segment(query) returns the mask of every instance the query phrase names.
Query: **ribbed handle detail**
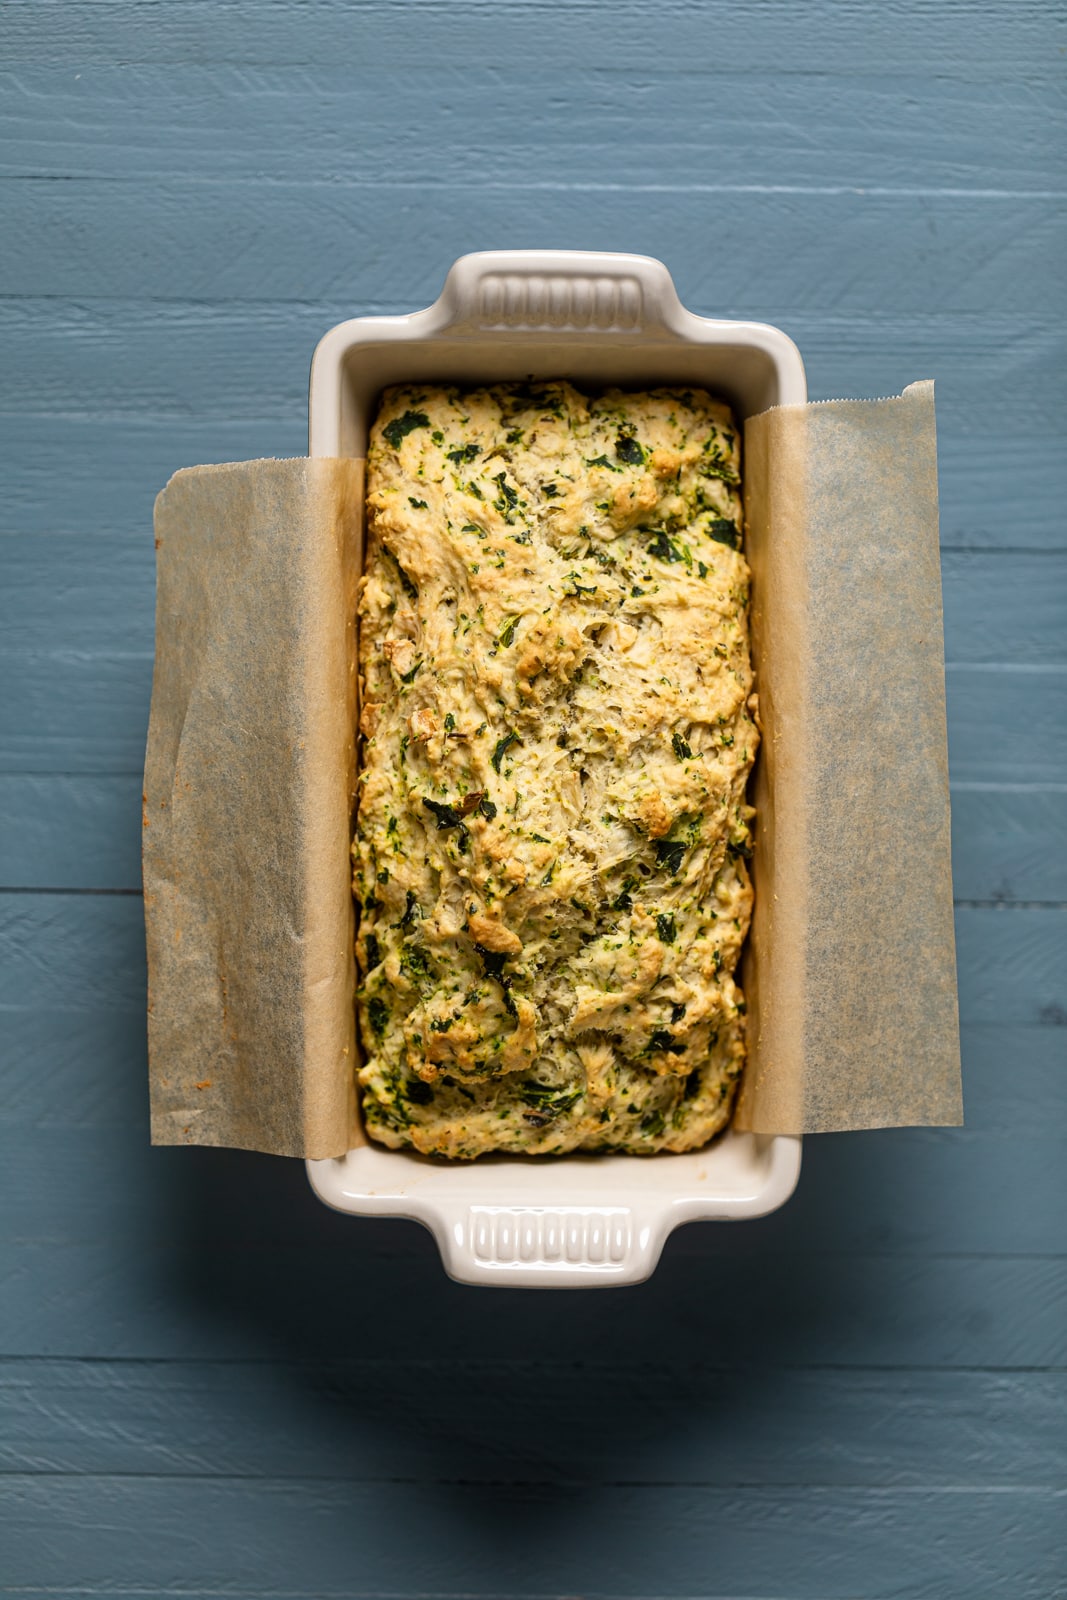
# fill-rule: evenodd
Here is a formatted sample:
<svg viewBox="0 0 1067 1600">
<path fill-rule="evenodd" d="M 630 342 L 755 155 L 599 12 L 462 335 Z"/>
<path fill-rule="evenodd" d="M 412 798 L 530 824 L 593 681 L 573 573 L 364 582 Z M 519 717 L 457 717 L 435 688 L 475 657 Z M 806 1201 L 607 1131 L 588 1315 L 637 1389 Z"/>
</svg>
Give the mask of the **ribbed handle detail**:
<svg viewBox="0 0 1067 1600">
<path fill-rule="evenodd" d="M 642 285 L 636 277 L 624 275 L 586 275 L 555 273 L 491 272 L 482 277 L 477 298 L 476 319 L 486 328 L 533 330 L 598 330 L 608 332 L 635 331 L 641 327 L 643 318 Z"/>
<path fill-rule="evenodd" d="M 617 1270 L 627 1259 L 633 1243 L 632 1213 L 624 1208 L 502 1208 L 476 1205 L 469 1210 L 467 1246 L 476 1263 L 484 1267 L 530 1267 Z"/>
</svg>

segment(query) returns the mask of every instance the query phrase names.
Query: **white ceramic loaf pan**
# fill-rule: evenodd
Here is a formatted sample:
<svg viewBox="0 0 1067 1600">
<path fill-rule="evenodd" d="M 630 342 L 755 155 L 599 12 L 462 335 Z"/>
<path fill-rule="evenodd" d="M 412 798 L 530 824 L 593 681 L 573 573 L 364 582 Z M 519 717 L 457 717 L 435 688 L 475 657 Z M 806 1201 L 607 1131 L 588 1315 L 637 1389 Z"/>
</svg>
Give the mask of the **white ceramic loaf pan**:
<svg viewBox="0 0 1067 1600">
<path fill-rule="evenodd" d="M 534 377 L 566 377 L 583 389 L 612 384 L 632 388 L 684 383 L 704 387 L 731 402 L 740 420 L 774 405 L 806 402 L 805 374 L 799 352 L 787 336 L 769 325 L 701 318 L 683 308 L 665 265 L 648 257 L 563 251 L 510 251 L 470 254 L 453 264 L 440 297 L 430 308 L 405 316 L 356 318 L 330 329 L 314 353 L 310 388 L 310 454 L 323 457 L 365 455 L 369 428 L 382 388 L 403 381 L 486 382 Z M 761 1216 L 781 1206 L 795 1189 L 800 1169 L 801 1140 L 727 1132 L 701 1152 L 652 1156 L 498 1157 L 455 1165 L 367 1144 L 341 1158 L 307 1162 L 312 1188 L 329 1206 L 356 1214 L 407 1217 L 424 1223 L 435 1235 L 448 1274 L 465 1283 L 507 1286 L 591 1286 L 641 1282 L 653 1271 L 670 1230 L 692 1220 L 733 1220 Z"/>
</svg>

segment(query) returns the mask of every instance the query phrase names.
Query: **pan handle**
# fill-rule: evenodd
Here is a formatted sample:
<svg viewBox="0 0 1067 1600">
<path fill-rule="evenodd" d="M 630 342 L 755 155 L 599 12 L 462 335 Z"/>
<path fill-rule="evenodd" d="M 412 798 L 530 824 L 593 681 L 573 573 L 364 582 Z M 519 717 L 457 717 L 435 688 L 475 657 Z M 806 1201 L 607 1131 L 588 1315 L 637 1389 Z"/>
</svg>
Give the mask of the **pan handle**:
<svg viewBox="0 0 1067 1600">
<path fill-rule="evenodd" d="M 451 267 L 438 306 L 444 326 L 456 329 L 542 333 L 547 331 L 628 334 L 675 327 L 687 318 L 665 264 L 649 257 L 629 254 L 547 250 L 481 252 L 462 257 Z"/>
</svg>

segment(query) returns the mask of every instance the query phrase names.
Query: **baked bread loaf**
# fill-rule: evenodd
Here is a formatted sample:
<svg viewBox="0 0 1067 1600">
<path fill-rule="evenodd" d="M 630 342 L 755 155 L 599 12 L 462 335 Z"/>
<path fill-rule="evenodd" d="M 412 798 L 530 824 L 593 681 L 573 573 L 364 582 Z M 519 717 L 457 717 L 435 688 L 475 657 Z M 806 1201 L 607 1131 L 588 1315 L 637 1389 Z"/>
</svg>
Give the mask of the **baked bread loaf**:
<svg viewBox="0 0 1067 1600">
<path fill-rule="evenodd" d="M 355 858 L 364 1122 L 383 1144 L 461 1159 L 495 1151 L 548 1154 L 574 1150 L 681 1151 L 701 1145 L 727 1123 L 744 1057 L 744 1000 L 732 976 L 750 919 L 750 819 L 744 788 L 758 742 L 747 632 L 748 569 L 742 554 L 738 432 L 727 407 L 696 388 L 583 396 L 566 382 L 532 382 L 469 390 L 413 384 L 385 392 L 368 448 L 368 547 L 359 608 L 363 746 Z"/>
</svg>

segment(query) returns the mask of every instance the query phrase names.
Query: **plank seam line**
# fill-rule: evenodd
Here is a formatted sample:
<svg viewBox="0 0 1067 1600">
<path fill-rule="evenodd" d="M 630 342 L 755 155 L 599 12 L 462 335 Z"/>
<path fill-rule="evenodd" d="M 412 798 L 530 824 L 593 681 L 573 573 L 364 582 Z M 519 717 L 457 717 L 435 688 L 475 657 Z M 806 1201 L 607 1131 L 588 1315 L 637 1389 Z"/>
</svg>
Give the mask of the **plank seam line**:
<svg viewBox="0 0 1067 1600">
<path fill-rule="evenodd" d="M 879 1252 L 856 1249 L 837 1251 L 806 1251 L 803 1256 L 810 1262 L 844 1268 L 857 1261 L 869 1265 L 895 1264 L 914 1268 L 947 1263 L 971 1263 L 1067 1265 L 1067 1251 L 986 1251 L 972 1250 L 915 1252 L 887 1250 Z M 59 1252 L 80 1252 L 96 1238 L 67 1233 L 21 1234 L 14 1232 L 5 1237 L 4 1244 L 14 1250 L 47 1250 Z M 241 1251 L 253 1258 L 305 1250 L 306 1241 L 296 1240 L 280 1244 L 274 1239 L 241 1239 Z M 947 1139 L 971 1131 L 961 1125 L 927 1127 L 914 1125 L 909 1128 L 858 1130 L 885 1133 L 914 1132 L 931 1134 Z M 221 1150 L 228 1154 L 236 1147 L 151 1146 L 145 1129 L 146 1149 L 189 1149 Z M 713 1219 L 701 1218 L 679 1224 L 679 1230 L 719 1226 Z M 363 1221 L 401 1221 L 417 1228 L 422 1226 L 414 1218 L 398 1216 L 394 1218 L 359 1218 Z M 797 1252 L 767 1252 L 766 1261 L 798 1259 Z M 177 1252 L 182 1246 L 169 1239 L 157 1244 L 156 1249 Z M 386 1259 L 384 1251 L 374 1250 L 371 1257 L 377 1266 Z M 0 1015 L 20 1009 L 0 1004 Z M 4 1121 L 8 1130 L 22 1124 Z M 127 1015 L 140 1016 L 140 1009 Z M 1046 1024 L 1051 1029 L 1063 1024 Z M 0 1351 L 0 1362 L 7 1358 Z M 817 1134 L 804 1137 L 818 1138 Z"/>
<path fill-rule="evenodd" d="M 0 767 L 0 780 L 16 778 L 38 780 L 62 779 L 67 780 L 138 780 L 143 782 L 143 765 L 139 767 L 128 768 L 117 766 L 54 769 L 41 767 Z"/>
<path fill-rule="evenodd" d="M 887 1496 L 933 1494 L 963 1497 L 978 1495 L 1019 1495 L 1067 1498 L 1067 1487 L 1058 1483 L 1038 1484 L 843 1483 L 833 1480 L 821 1481 L 778 1479 L 669 1479 L 657 1480 L 586 1477 L 527 1477 L 369 1476 L 303 1473 L 262 1475 L 234 1472 L 113 1472 L 45 1470 L 0 1471 L 0 1479 L 96 1481 L 101 1483 L 131 1481 L 169 1483 L 184 1481 L 212 1483 L 361 1484 L 395 1487 L 418 1487 L 551 1489 L 592 1486 L 610 1489 L 624 1489 L 795 1490 L 818 1495 L 845 1492 L 865 1496 Z"/>
<path fill-rule="evenodd" d="M 1037 547 L 1023 546 L 979 545 L 962 545 L 941 543 L 939 547 L 941 555 L 1002 556 L 1019 556 L 1036 557 L 1049 556 L 1062 559 L 1067 546 L 1056 546 L 1052 545 Z"/>
<path fill-rule="evenodd" d="M 1023 673 L 1055 676 L 1067 673 L 1067 663 L 978 662 L 956 661 L 946 660 L 945 665 L 946 672 L 961 672 L 1019 674 Z"/>
<path fill-rule="evenodd" d="M 241 296 L 140 293 L 119 294 L 0 290 L 0 305 L 59 301 L 76 310 L 96 305 L 153 306 L 202 309 L 214 306 L 229 320 L 235 304 L 252 313 L 268 309 L 284 315 L 297 311 L 334 318 L 350 315 L 350 301 L 342 298 L 288 296 L 256 294 Z M 929 322 L 972 323 L 983 332 L 1004 324 L 1026 324 L 1044 332 L 1059 333 L 1062 322 L 1053 311 L 999 310 L 990 313 L 944 306 L 933 310 L 884 311 L 876 307 L 865 310 L 846 310 L 836 307 L 820 310 L 786 305 L 761 305 L 758 319 L 805 321 L 861 331 L 879 323 L 895 329 L 902 323 L 925 325 Z M 407 315 L 412 309 L 410 297 L 400 300 L 360 300 L 361 316 Z M 723 316 L 696 303 L 687 307 L 696 314 L 718 321 Z M 1047 436 L 1049 443 L 1061 437 L 1053 430 Z M 745 319 L 756 312 L 734 314 Z"/>
<path fill-rule="evenodd" d="M 46 1600 L 159 1600 L 486 1600 L 489 1595 L 495 1600 L 576 1600 L 576 1596 L 559 1591 L 503 1591 L 498 1589 L 473 1591 L 375 1590 L 344 1588 L 285 1589 L 257 1587 L 253 1589 L 229 1587 L 222 1589 L 200 1585 L 193 1589 L 167 1584 L 165 1590 L 108 1583 L 106 1587 L 46 1587 L 21 1585 L 16 1589 L 0 1585 L 0 1595 L 27 1596 L 42 1596 Z M 731 1592 L 717 1591 L 713 1597 L 706 1589 L 702 1594 L 684 1594 L 644 1591 L 636 1600 L 796 1600 L 796 1591 Z M 635 1600 L 634 1594 L 583 1589 L 580 1600 Z"/>
<path fill-rule="evenodd" d="M 978 909 L 1001 909 L 1067 911 L 1067 901 L 1018 900 L 998 899 L 954 899 L 953 904 L 955 908 Z"/>
<path fill-rule="evenodd" d="M 1020 794 L 1039 793 L 1067 794 L 1067 784 L 1054 782 L 1015 783 L 972 780 L 950 780 L 950 792 L 959 792 L 1022 793 Z"/>
<path fill-rule="evenodd" d="M 318 1374 L 327 1378 L 352 1369 L 439 1371 L 445 1369 L 506 1376 L 518 1370 L 524 1372 L 587 1372 L 590 1368 L 543 1360 L 509 1359 L 475 1361 L 470 1358 L 378 1357 L 294 1358 L 195 1356 L 70 1356 L 26 1353 L 0 1356 L 0 1366 L 163 1368 L 242 1368 Z M 982 1365 L 805 1363 L 756 1365 L 724 1365 L 703 1363 L 671 1368 L 671 1372 L 696 1370 L 701 1374 L 761 1378 L 769 1373 L 777 1375 L 834 1374 L 861 1378 L 867 1375 L 906 1377 L 913 1374 L 983 1376 L 999 1379 L 1006 1375 L 1067 1376 L 1067 1364 L 996 1366 Z M 645 1363 L 622 1364 L 608 1362 L 593 1369 L 603 1375 L 654 1373 L 662 1376 L 663 1364 Z"/>
<path fill-rule="evenodd" d="M 67 895 L 90 896 L 116 896 L 143 897 L 143 888 L 107 888 L 15 886 L 0 886 L 0 895 Z"/>
<path fill-rule="evenodd" d="M 800 196 L 908 199 L 923 198 L 972 199 L 1020 202 L 1066 200 L 1067 190 L 1027 190 L 965 186 L 810 185 L 681 183 L 677 184 L 539 180 L 528 183 L 491 179 L 479 184 L 480 190 L 514 193 L 621 193 Z M 161 180 L 138 176 L 130 178 L 28 171 L 3 175 L 0 183 L 99 186 L 113 190 L 152 186 L 162 190 L 233 188 L 350 190 L 359 193 L 370 191 L 433 192 L 460 192 L 461 186 L 450 180 L 361 179 L 350 175 L 297 178 L 256 174 L 254 178 L 182 174 Z"/>
</svg>

